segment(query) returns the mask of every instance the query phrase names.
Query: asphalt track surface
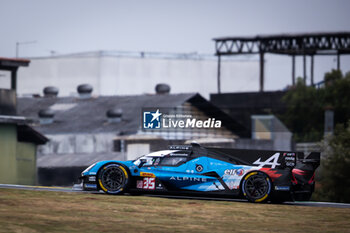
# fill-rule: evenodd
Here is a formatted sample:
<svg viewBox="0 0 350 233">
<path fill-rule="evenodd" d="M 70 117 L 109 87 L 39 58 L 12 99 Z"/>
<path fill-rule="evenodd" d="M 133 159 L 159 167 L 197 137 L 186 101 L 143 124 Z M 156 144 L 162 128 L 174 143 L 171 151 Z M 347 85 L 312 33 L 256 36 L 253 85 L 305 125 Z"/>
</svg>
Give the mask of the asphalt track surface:
<svg viewBox="0 0 350 233">
<path fill-rule="evenodd" d="M 0 184 L 0 188 L 13 189 L 33 190 L 38 191 L 48 191 L 65 192 L 88 193 L 98 194 L 101 193 L 96 191 L 94 192 L 89 192 L 81 190 L 78 185 L 71 187 L 65 187 L 43 186 L 38 186 L 18 185 L 4 184 Z M 323 207 L 344 208 L 350 208 L 350 204 L 343 203 L 323 202 L 286 202 L 280 205 L 282 205 L 306 206 L 315 207 Z M 155 195 L 147 194 L 146 196 L 163 198 L 178 199 L 194 199 L 198 200 L 219 201 L 244 202 L 248 202 L 246 200 L 240 199 L 219 198 L 207 197 L 185 196 L 162 195 Z"/>
</svg>

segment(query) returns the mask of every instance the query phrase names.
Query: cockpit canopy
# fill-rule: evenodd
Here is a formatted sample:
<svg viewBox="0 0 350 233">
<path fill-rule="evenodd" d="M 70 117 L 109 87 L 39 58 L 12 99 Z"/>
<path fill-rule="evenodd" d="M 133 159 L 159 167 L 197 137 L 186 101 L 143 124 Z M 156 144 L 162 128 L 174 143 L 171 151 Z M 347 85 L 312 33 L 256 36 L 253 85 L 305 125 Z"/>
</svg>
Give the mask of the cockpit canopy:
<svg viewBox="0 0 350 233">
<path fill-rule="evenodd" d="M 151 154 L 144 155 L 140 157 L 133 162 L 136 166 L 178 166 L 186 162 L 188 158 L 189 154 L 189 151 L 173 150 L 162 150 L 164 151 L 160 151 L 149 153 Z"/>
</svg>

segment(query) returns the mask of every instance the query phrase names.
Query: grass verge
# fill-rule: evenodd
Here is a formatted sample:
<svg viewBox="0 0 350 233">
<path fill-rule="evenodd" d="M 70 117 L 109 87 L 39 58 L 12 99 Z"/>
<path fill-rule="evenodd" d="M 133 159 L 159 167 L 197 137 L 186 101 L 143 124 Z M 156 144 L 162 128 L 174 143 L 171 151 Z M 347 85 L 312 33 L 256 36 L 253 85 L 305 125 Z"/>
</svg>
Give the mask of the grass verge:
<svg viewBox="0 0 350 233">
<path fill-rule="evenodd" d="M 350 210 L 341 208 L 313 207 L 266 204 L 257 204 L 220 201 L 184 200 L 159 198 L 139 196 L 114 196 L 98 194 L 68 193 L 58 192 L 0 189 L 0 232 L 124 232 L 350 232 Z"/>
</svg>

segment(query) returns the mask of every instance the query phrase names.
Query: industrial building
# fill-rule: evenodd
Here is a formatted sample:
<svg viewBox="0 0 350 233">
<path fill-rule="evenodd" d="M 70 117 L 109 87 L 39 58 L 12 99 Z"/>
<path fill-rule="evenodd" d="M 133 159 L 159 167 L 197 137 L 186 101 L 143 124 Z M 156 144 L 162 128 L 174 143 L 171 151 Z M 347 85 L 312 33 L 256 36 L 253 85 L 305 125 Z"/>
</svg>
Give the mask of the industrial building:
<svg viewBox="0 0 350 233">
<path fill-rule="evenodd" d="M 20 71 L 19 75 L 18 96 L 27 96 L 35 94 L 42 94 L 43 87 L 50 86 L 54 86 L 60 89 L 59 96 L 72 96 L 76 95 L 75 87 L 82 83 L 87 83 L 93 86 L 95 95 L 137 95 L 150 93 L 154 93 L 154 86 L 159 83 L 168 83 L 172 88 L 172 93 L 200 93 L 204 98 L 209 98 L 209 94 L 217 92 L 217 63 L 214 55 L 185 54 L 173 54 L 140 52 L 136 53 L 107 51 L 98 51 L 64 55 L 58 55 L 46 57 L 31 58 L 31 66 L 24 70 Z M 257 91 L 259 87 L 258 76 L 259 72 L 258 67 L 258 61 L 252 57 L 247 57 L 243 59 L 230 58 L 222 59 L 221 66 L 221 78 L 222 92 L 226 92 Z"/>
</svg>

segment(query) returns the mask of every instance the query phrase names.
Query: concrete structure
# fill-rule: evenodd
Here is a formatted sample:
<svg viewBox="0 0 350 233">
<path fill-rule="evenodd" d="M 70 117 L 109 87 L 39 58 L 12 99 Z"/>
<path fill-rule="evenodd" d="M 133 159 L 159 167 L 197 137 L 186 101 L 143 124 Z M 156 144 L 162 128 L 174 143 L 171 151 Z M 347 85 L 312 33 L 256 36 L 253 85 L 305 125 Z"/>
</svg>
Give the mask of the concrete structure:
<svg viewBox="0 0 350 233">
<path fill-rule="evenodd" d="M 76 86 L 82 83 L 87 83 L 93 86 L 95 95 L 136 95 L 148 93 L 154 93 L 154 88 L 157 83 L 166 83 L 170 85 L 173 93 L 183 93 L 196 92 L 207 98 L 209 97 L 209 93 L 217 93 L 217 82 L 216 78 L 217 70 L 217 63 L 214 56 L 208 56 L 193 54 L 168 54 L 146 53 L 127 53 L 103 51 L 76 54 L 36 58 L 31 58 L 31 66 L 25 70 L 20 70 L 18 77 L 19 77 L 18 93 L 21 96 L 26 96 L 34 94 L 42 94 L 43 87 L 50 86 L 55 86 L 59 88 L 59 96 L 73 96 L 76 92 Z M 258 91 L 258 62 L 255 60 L 240 60 L 230 58 L 222 60 L 221 67 L 221 92 Z"/>
<path fill-rule="evenodd" d="M 254 140 L 245 143 L 242 141 L 241 147 L 246 146 L 247 149 L 252 148 L 256 148 L 252 143 L 257 140 L 265 140 L 267 146 L 269 140 L 271 143 L 270 148 L 260 147 L 261 149 L 284 150 L 293 150 L 292 134 L 283 123 L 275 115 L 282 115 L 286 113 L 287 107 L 283 100 L 283 96 L 287 93 L 284 91 L 274 91 L 272 92 L 259 92 L 237 93 L 211 94 L 210 98 L 211 102 L 217 106 L 226 113 L 233 119 L 247 128 L 251 133 L 250 137 Z"/>
<path fill-rule="evenodd" d="M 17 72 L 20 66 L 28 67 L 29 66 L 30 60 L 26 59 L 8 58 L 0 57 L 0 88 L 10 89 L 15 90 L 17 89 Z"/>
<path fill-rule="evenodd" d="M 288 92 L 284 91 L 272 91 L 270 92 L 248 92 L 234 93 L 212 94 L 210 96 L 210 102 L 217 106 L 228 114 L 234 119 L 240 123 L 244 125 L 251 131 L 251 115 L 266 115 L 268 114 L 281 115 L 285 114 L 287 108 L 286 104 L 283 100 L 284 95 Z"/>
<path fill-rule="evenodd" d="M 25 126 L 26 120 L 22 117 L 16 117 L 0 116 L 0 183 L 13 184 L 18 184 L 35 185 L 37 182 L 36 150 L 38 144 L 43 144 L 47 142 L 47 138 L 26 125 Z"/>
<path fill-rule="evenodd" d="M 277 150 L 292 151 L 292 134 L 280 120 L 276 116 L 272 115 L 252 115 L 252 139 L 265 140 L 271 140 L 273 143 L 273 149 Z"/>
<path fill-rule="evenodd" d="M 4 77 L 8 85 L 0 89 L 0 183 L 15 184 L 36 184 L 36 149 L 38 144 L 43 144 L 47 142 L 47 138 L 42 135 L 27 125 L 28 121 L 27 119 L 16 115 L 16 105 L 17 70 L 21 66 L 29 66 L 30 60 L 7 58 L 0 57 L 0 71 L 6 73 L 5 77 Z"/>
</svg>

